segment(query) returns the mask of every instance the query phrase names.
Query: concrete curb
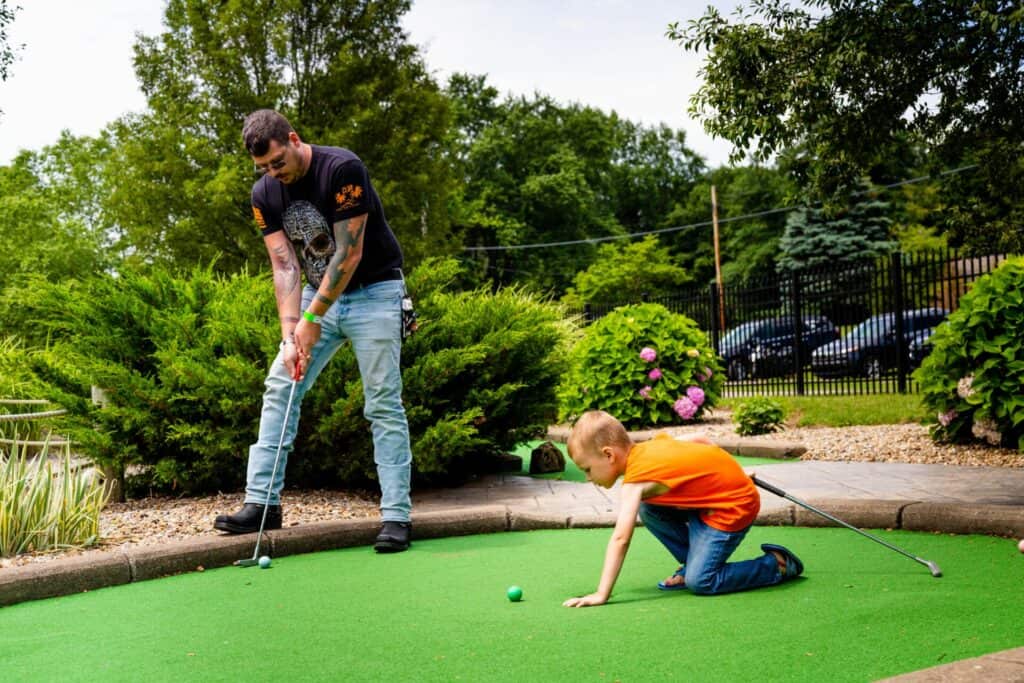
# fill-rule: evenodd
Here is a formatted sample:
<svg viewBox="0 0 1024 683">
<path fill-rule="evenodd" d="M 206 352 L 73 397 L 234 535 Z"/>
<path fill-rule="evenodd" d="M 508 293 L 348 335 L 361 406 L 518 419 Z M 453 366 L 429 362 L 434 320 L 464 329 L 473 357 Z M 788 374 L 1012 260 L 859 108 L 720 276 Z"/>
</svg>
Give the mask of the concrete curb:
<svg viewBox="0 0 1024 683">
<path fill-rule="evenodd" d="M 251 535 L 204 537 L 157 545 L 116 550 L 0 571 L 0 606 L 65 595 L 188 572 L 232 565 L 236 560 L 250 556 L 256 538 Z M 1024 509 L 1018 506 L 942 504 L 897 500 L 834 499 L 808 502 L 857 527 L 1024 537 Z M 546 529 L 614 527 L 615 512 L 572 515 L 521 510 L 501 505 L 480 505 L 414 514 L 415 539 L 421 540 L 451 536 Z M 267 532 L 263 542 L 267 554 L 278 557 L 372 544 L 380 523 L 375 520 L 357 519 L 322 522 Z M 764 506 L 755 523 L 762 526 L 835 526 L 831 521 L 789 502 Z"/>
</svg>

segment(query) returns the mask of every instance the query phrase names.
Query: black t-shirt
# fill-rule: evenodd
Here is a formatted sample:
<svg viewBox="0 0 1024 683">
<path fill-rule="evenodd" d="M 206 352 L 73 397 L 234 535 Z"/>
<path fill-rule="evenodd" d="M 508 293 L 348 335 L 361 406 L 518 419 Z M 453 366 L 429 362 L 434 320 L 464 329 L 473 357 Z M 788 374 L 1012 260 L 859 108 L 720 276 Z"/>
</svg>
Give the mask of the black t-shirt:
<svg viewBox="0 0 1024 683">
<path fill-rule="evenodd" d="M 354 153 L 342 148 L 313 145 L 310 166 L 305 175 L 295 183 L 286 184 L 268 175 L 263 176 L 252 187 L 252 204 L 254 217 L 264 236 L 283 229 L 294 246 L 308 282 L 318 288 L 328 265 L 336 250 L 333 228 L 334 222 L 367 213 L 362 259 L 345 291 L 350 291 L 361 284 L 389 278 L 391 272 L 402 267 L 403 259 L 400 247 L 388 224 L 379 198 L 371 183 L 366 167 Z"/>
</svg>

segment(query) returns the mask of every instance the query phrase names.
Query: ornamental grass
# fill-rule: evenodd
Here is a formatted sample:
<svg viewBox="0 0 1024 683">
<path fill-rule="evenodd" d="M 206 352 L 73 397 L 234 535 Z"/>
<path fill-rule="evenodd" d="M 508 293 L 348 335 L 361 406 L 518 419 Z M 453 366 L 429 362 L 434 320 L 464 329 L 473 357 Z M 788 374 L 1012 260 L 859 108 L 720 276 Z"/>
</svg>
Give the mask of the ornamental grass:
<svg viewBox="0 0 1024 683">
<path fill-rule="evenodd" d="M 90 469 L 80 469 L 73 461 L 69 446 L 65 446 L 58 457 L 50 455 L 48 445 L 36 455 L 28 456 L 25 448 L 16 442 L 8 451 L 0 451 L 0 557 L 93 545 L 99 540 L 99 515 L 109 497 L 104 488 L 102 478 Z"/>
</svg>

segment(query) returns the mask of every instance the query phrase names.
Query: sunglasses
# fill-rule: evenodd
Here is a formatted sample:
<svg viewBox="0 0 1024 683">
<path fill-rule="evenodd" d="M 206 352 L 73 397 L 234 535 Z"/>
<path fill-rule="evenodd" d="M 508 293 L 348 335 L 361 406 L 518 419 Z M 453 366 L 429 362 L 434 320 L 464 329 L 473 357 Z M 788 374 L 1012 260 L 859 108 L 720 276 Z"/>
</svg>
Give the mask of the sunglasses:
<svg viewBox="0 0 1024 683">
<path fill-rule="evenodd" d="M 266 164 L 255 165 L 255 171 L 260 174 L 264 174 L 272 170 L 281 170 L 287 163 L 286 155 L 288 150 L 284 148 L 279 155 L 272 159 Z"/>
</svg>

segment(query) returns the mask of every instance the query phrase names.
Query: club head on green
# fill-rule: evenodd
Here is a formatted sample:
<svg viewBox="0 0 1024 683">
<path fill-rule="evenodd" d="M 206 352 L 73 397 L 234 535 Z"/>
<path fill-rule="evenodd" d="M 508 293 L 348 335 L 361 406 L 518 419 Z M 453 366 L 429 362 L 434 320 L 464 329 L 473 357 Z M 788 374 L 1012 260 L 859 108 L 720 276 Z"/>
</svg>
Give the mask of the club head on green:
<svg viewBox="0 0 1024 683">
<path fill-rule="evenodd" d="M 258 560 L 254 558 L 249 559 L 243 559 L 235 561 L 233 565 L 240 567 L 250 567 L 258 565 Z"/>
</svg>

